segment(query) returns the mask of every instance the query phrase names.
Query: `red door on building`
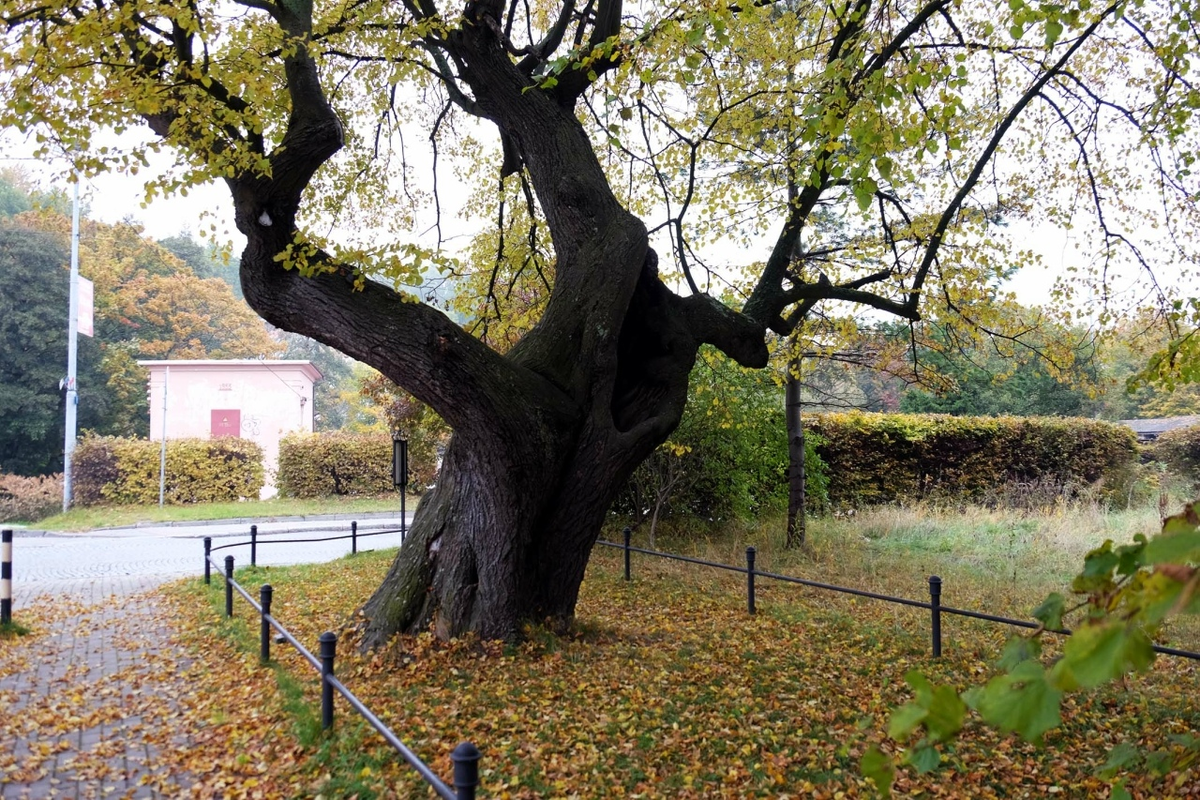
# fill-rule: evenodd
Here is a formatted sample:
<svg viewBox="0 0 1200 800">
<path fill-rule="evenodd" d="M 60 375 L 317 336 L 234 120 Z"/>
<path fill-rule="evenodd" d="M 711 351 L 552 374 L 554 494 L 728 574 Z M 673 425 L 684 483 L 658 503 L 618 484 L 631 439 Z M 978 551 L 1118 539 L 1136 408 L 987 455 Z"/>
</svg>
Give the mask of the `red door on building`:
<svg viewBox="0 0 1200 800">
<path fill-rule="evenodd" d="M 240 410 L 221 410 L 213 409 L 211 415 L 210 437 L 214 438 L 225 436 L 232 436 L 236 437 L 240 435 Z"/>
</svg>

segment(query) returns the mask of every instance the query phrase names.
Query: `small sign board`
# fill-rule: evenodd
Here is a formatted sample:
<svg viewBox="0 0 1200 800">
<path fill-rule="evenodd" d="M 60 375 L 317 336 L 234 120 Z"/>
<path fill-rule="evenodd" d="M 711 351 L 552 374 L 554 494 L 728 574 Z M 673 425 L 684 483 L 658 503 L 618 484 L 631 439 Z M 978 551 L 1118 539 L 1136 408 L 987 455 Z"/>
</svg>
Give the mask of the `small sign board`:
<svg viewBox="0 0 1200 800">
<path fill-rule="evenodd" d="M 92 281 L 79 276 L 77 287 L 77 329 L 78 333 L 90 337 L 94 337 L 94 289 Z"/>
</svg>

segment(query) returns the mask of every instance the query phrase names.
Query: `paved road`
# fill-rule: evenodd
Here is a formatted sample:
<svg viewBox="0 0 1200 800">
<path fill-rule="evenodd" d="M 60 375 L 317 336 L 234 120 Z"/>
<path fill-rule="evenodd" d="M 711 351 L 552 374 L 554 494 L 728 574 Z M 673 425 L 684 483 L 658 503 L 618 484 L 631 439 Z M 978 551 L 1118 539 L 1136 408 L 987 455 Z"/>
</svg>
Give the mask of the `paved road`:
<svg viewBox="0 0 1200 800">
<path fill-rule="evenodd" d="M 148 526 L 97 531 L 81 534 L 60 534 L 17 530 L 14 535 L 13 556 L 14 608 L 18 608 L 44 594 L 95 594 L 97 581 L 103 583 L 105 593 L 128 594 L 176 577 L 203 574 L 203 537 L 213 538 L 214 559 L 222 563 L 225 555 L 233 555 L 237 565 L 250 563 L 249 523 L 234 523 Z M 307 539 L 350 534 L 350 519 L 287 519 L 258 523 L 257 563 L 264 566 L 328 561 L 350 553 L 351 539 L 320 542 L 299 541 Z M 399 546 L 399 516 L 359 520 L 359 551 Z M 386 530 L 398 531 L 369 536 L 363 535 Z M 246 545 L 215 549 L 242 541 Z"/>
</svg>

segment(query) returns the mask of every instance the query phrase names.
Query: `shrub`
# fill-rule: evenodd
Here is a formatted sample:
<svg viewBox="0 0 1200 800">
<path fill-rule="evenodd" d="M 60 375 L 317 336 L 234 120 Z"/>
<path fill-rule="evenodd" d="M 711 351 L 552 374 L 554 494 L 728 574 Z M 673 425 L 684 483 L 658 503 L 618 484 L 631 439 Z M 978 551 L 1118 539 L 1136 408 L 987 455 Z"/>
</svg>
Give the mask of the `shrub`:
<svg viewBox="0 0 1200 800">
<path fill-rule="evenodd" d="M 640 522 L 643 515 L 656 517 L 677 512 L 710 519 L 744 519 L 787 508 L 789 456 L 781 388 L 760 372 L 744 370 L 724 357 L 707 351 L 695 368 L 683 417 L 671 439 L 648 457 L 636 470 L 618 496 L 613 509 Z M 806 441 L 806 480 L 808 509 L 823 509 L 826 504 L 826 477 L 812 441 Z"/>
<path fill-rule="evenodd" d="M 291 497 L 318 497 L 340 495 L 377 495 L 395 491 L 391 474 L 392 438 L 385 434 L 355 434 L 339 432 L 324 432 L 313 434 L 292 434 L 281 440 L 276 484 L 281 495 Z"/>
<path fill-rule="evenodd" d="M 27 477 L 0 473 L 0 522 L 16 521 L 32 522 L 54 514 L 61 510 L 63 497 L 63 476 L 59 474 L 39 477 Z"/>
<path fill-rule="evenodd" d="M 1116 424 L 1082 419 L 850 413 L 819 415 L 809 419 L 806 425 L 823 439 L 817 451 L 829 469 L 831 502 L 835 508 L 946 497 L 958 500 L 984 501 L 996 495 L 997 488 L 1011 484 L 1058 485 L 1068 492 L 1099 484 L 1116 499 L 1127 494 L 1126 482 L 1136 459 L 1136 438 L 1131 430 Z"/>
<path fill-rule="evenodd" d="M 101 437 L 91 434 L 87 434 L 77 442 L 72 458 L 73 471 L 72 478 L 72 499 L 74 504 L 81 506 L 103 505 L 106 501 L 104 488 L 111 484 L 116 484 L 121 477 L 114 448 L 115 437 Z"/>
<path fill-rule="evenodd" d="M 177 439 L 167 441 L 164 501 L 171 504 L 232 501 L 258 498 L 264 482 L 263 455 L 260 446 L 248 440 L 228 437 L 214 439 Z M 90 436 L 79 442 L 73 458 L 73 496 L 78 505 L 155 503 L 159 499 L 161 442 L 140 439 Z"/>
<path fill-rule="evenodd" d="M 1153 457 L 1193 486 L 1200 488 L 1200 425 L 1193 425 L 1185 428 L 1179 428 L 1162 433 L 1155 442 L 1152 448 Z"/>
</svg>

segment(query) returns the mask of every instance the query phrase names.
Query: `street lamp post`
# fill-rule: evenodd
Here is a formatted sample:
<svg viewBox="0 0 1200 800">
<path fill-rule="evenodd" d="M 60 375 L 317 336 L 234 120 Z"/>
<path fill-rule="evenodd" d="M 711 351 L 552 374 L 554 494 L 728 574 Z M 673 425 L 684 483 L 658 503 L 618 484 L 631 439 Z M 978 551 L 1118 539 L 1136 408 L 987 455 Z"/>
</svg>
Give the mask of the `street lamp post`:
<svg viewBox="0 0 1200 800">
<path fill-rule="evenodd" d="M 64 464 L 63 473 L 63 513 L 67 512 L 72 504 L 73 484 L 72 458 L 76 443 L 78 394 L 77 389 L 77 343 L 79 300 L 79 237 L 80 215 L 79 192 L 80 177 L 77 172 L 73 192 L 72 227 L 70 250 L 70 267 L 67 377 L 64 382 L 65 396 Z"/>
</svg>

